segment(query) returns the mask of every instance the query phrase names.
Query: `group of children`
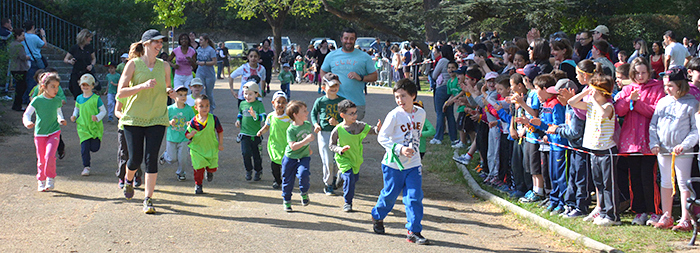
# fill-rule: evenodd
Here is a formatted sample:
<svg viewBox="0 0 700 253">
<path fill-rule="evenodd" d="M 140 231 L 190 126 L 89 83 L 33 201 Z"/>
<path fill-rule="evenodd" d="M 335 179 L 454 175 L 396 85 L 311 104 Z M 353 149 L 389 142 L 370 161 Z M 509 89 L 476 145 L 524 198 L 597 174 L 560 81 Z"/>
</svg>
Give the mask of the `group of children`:
<svg viewBox="0 0 700 253">
<path fill-rule="evenodd" d="M 584 220 L 602 226 L 619 225 L 621 212 L 630 205 L 636 216 L 632 223 L 689 232 L 692 228 L 688 211 L 682 207 L 681 218 L 675 226 L 672 214 L 673 195 L 676 187 L 680 190 L 681 204 L 685 206 L 690 193 L 686 182 L 695 163 L 692 152 L 698 145 L 698 102 L 700 95 L 700 59 L 692 59 L 687 67 L 675 66 L 663 74 L 663 82 L 651 78 L 652 68 L 645 58 L 637 58 L 630 64 L 621 64 L 616 69 L 616 77 L 605 75 L 601 65 L 590 60 L 583 60 L 576 64 L 576 80 L 569 80 L 565 72 L 557 70 L 544 74 L 537 64 L 528 64 L 511 75 L 488 72 L 483 79 L 478 66 L 464 66 L 460 68 L 452 61 L 448 66 L 451 78 L 447 82 L 450 99 L 443 105 L 459 104 L 458 126 L 464 138 L 468 136 L 474 140 L 468 152 L 453 159 L 467 165 L 476 151 L 480 152 L 481 162 L 476 168 L 486 183 L 525 203 L 541 203 L 547 213 L 568 218 L 585 217 Z M 590 211 L 591 192 L 596 192 L 596 206 Z M 657 163 L 661 184 L 659 188 L 656 183 Z"/>
</svg>

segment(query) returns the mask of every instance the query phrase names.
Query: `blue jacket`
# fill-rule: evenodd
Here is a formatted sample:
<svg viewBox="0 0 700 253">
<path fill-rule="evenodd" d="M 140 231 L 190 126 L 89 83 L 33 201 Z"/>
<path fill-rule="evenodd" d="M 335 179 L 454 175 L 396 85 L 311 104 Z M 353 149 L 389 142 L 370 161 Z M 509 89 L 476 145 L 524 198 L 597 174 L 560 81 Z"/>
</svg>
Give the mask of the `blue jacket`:
<svg viewBox="0 0 700 253">
<path fill-rule="evenodd" d="M 538 126 L 532 125 L 539 129 L 545 131 L 548 129 L 549 125 L 559 125 L 565 123 L 565 109 L 563 105 L 558 101 L 556 97 L 552 97 L 542 105 L 539 117 L 542 123 Z M 555 143 L 563 145 L 568 145 L 568 140 L 558 134 L 547 134 L 549 142 Z M 550 148 L 555 151 L 561 151 L 565 149 L 555 145 L 550 144 Z"/>
<path fill-rule="evenodd" d="M 585 125 L 585 119 L 581 119 L 577 117 L 574 111 L 573 107 L 566 105 L 566 112 L 565 116 L 568 121 L 568 125 L 567 123 L 558 125 L 558 127 L 555 132 L 562 137 L 567 139 L 571 147 L 578 148 L 582 147 L 582 143 Z"/>
</svg>

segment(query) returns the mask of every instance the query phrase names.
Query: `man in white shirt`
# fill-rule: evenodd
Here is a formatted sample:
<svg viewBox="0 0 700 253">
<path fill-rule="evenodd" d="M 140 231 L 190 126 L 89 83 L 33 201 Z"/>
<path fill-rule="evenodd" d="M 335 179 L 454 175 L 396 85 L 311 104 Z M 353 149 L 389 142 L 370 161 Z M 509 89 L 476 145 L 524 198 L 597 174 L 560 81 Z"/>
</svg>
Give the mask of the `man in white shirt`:
<svg viewBox="0 0 700 253">
<path fill-rule="evenodd" d="M 664 61 L 665 69 L 666 70 L 673 66 L 685 66 L 691 58 L 691 56 L 687 49 L 681 44 L 676 41 L 674 31 L 669 30 L 664 33 L 663 40 L 666 45 L 665 52 L 665 57 Z"/>
</svg>

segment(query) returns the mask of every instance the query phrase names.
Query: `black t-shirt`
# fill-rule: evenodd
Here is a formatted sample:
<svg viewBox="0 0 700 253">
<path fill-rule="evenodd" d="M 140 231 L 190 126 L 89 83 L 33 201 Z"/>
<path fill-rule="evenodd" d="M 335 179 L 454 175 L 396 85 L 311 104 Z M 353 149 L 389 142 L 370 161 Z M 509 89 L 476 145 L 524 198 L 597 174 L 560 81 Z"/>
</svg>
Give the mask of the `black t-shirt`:
<svg viewBox="0 0 700 253">
<path fill-rule="evenodd" d="M 12 33 L 11 31 L 4 27 L 0 27 L 0 49 L 4 50 L 9 43 L 10 42 L 8 42 L 11 37 Z"/>
<path fill-rule="evenodd" d="M 272 66 L 272 64 L 274 56 L 274 51 L 270 50 L 267 51 L 261 50 L 258 52 L 260 53 L 260 57 L 262 61 L 262 65 L 266 67 L 266 71 L 270 71 L 268 66 Z"/>
<path fill-rule="evenodd" d="M 317 59 L 316 64 L 317 68 L 320 68 L 322 65 L 324 61 L 327 54 L 331 52 L 329 48 L 325 54 L 323 54 L 321 49 L 317 49 L 316 51 L 315 49 L 315 56 Z"/>
<path fill-rule="evenodd" d="M 72 73 L 87 73 L 87 66 L 91 64 L 92 59 L 91 54 L 95 52 L 91 44 L 85 45 L 82 50 L 77 44 L 70 48 L 69 52 L 76 60 L 73 66 Z"/>
</svg>

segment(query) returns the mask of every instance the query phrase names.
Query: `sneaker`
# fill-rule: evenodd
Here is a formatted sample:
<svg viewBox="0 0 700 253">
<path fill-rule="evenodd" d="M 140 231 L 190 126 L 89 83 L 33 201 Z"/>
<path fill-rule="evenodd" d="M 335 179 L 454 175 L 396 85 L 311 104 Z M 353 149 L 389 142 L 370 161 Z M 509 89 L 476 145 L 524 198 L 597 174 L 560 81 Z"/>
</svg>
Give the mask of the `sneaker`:
<svg viewBox="0 0 700 253">
<path fill-rule="evenodd" d="M 479 173 L 479 177 L 481 178 L 485 178 L 488 177 L 488 174 L 483 172 L 477 172 Z"/>
<path fill-rule="evenodd" d="M 585 215 L 582 212 L 577 209 L 573 209 L 573 210 L 564 216 L 562 217 L 572 219 L 570 218 L 575 218 Z"/>
<path fill-rule="evenodd" d="M 543 213 L 553 213 L 554 211 L 558 206 L 557 206 L 552 203 L 553 204 L 549 204 L 542 212 Z"/>
<path fill-rule="evenodd" d="M 602 226 L 614 226 L 621 225 L 621 222 L 619 221 L 614 221 L 610 219 L 606 218 L 602 219 L 601 219 L 596 223 L 594 222 L 595 225 Z"/>
<path fill-rule="evenodd" d="M 673 226 L 673 220 L 671 215 L 667 212 L 663 214 L 659 220 L 654 226 L 655 228 L 662 229 L 671 229 Z"/>
<path fill-rule="evenodd" d="M 543 199 L 544 200 L 539 203 L 538 202 L 538 206 L 544 208 L 549 205 L 550 199 L 547 197 L 543 196 L 542 195 Z"/>
<path fill-rule="evenodd" d="M 185 181 L 186 179 L 185 174 L 177 174 L 177 180 L 180 181 Z"/>
<path fill-rule="evenodd" d="M 483 169 L 482 165 L 480 164 L 479 164 L 473 169 L 478 173 L 482 173 Z"/>
<path fill-rule="evenodd" d="M 164 155 L 164 154 L 160 156 L 158 162 L 160 165 L 164 165 L 166 162 Z"/>
<path fill-rule="evenodd" d="M 429 240 L 424 237 L 418 232 L 413 233 L 415 232 L 408 231 L 407 237 L 407 241 L 415 243 L 421 245 L 425 245 L 429 244 Z"/>
<path fill-rule="evenodd" d="M 291 202 L 289 201 L 284 201 L 283 204 L 284 211 L 288 212 L 292 212 L 293 211 L 291 206 Z"/>
<path fill-rule="evenodd" d="M 642 226 L 646 224 L 648 219 L 648 217 L 646 213 L 640 213 L 635 216 L 636 217 L 632 220 L 631 224 L 634 225 L 640 225 Z"/>
<path fill-rule="evenodd" d="M 37 191 L 42 192 L 44 192 L 46 189 L 46 181 L 44 180 L 45 181 L 38 180 L 38 186 Z"/>
<path fill-rule="evenodd" d="M 653 213 L 652 213 L 648 215 L 649 219 L 646 221 L 646 225 L 649 226 L 655 226 L 658 222 L 661 216 L 657 214 Z"/>
<path fill-rule="evenodd" d="M 83 171 L 81 172 L 81 176 L 89 176 L 90 174 L 90 167 L 84 167 Z"/>
<path fill-rule="evenodd" d="M 583 221 L 588 222 L 590 222 L 599 217 L 600 215 L 601 208 L 599 207 L 597 207 L 593 209 L 593 211 L 588 214 L 583 220 Z"/>
<path fill-rule="evenodd" d="M 517 199 L 521 198 L 525 196 L 525 192 L 524 194 L 523 192 L 518 190 L 515 190 L 513 191 L 508 195 L 512 198 Z"/>
<path fill-rule="evenodd" d="M 236 142 L 239 143 L 241 142 L 242 138 L 242 134 L 239 133 L 236 138 Z"/>
<path fill-rule="evenodd" d="M 560 217 L 563 217 L 569 214 L 572 210 L 573 209 L 569 206 L 565 206 L 567 205 L 563 206 L 563 211 L 557 215 Z"/>
<path fill-rule="evenodd" d="M 63 159 L 65 156 L 65 151 L 58 151 L 57 154 L 58 152 L 58 157 L 59 159 Z"/>
<path fill-rule="evenodd" d="M 429 144 L 439 145 L 443 143 L 439 140 L 435 139 L 431 139 L 429 142 Z"/>
<path fill-rule="evenodd" d="M 133 185 L 127 182 L 123 189 L 124 191 L 124 195 L 127 200 L 130 200 L 134 195 L 134 190 Z"/>
<path fill-rule="evenodd" d="M 54 189 L 54 185 L 55 179 L 53 178 L 48 178 L 47 176 L 45 191 L 49 191 Z"/>
<path fill-rule="evenodd" d="M 252 171 L 246 171 L 246 178 L 245 176 L 246 181 L 248 181 L 252 180 Z"/>
<path fill-rule="evenodd" d="M 528 191 L 532 193 L 528 196 L 527 194 L 522 198 L 519 199 L 519 202 L 524 203 L 533 203 L 537 202 L 542 201 L 545 199 L 543 195 L 540 195 L 536 193 L 533 191 Z"/>
<path fill-rule="evenodd" d="M 383 220 L 378 220 L 372 219 L 373 223 L 373 231 L 378 234 L 385 234 L 385 230 L 383 222 Z"/>
<path fill-rule="evenodd" d="M 302 201 L 301 201 L 303 206 L 308 206 L 310 204 L 310 200 L 308 194 L 309 193 L 302 193 L 301 195 Z"/>
<path fill-rule="evenodd" d="M 551 210 L 550 215 L 555 216 L 553 215 L 558 215 L 564 212 L 565 211 L 565 207 L 560 205 L 558 206 L 557 206 Z"/>
<path fill-rule="evenodd" d="M 135 176 L 134 183 L 134 187 L 138 187 L 142 185 L 142 178 L 141 176 L 137 176 L 136 178 Z"/>
<path fill-rule="evenodd" d="M 600 222 L 604 219 L 602 216 L 598 216 L 594 218 L 592 223 L 595 224 L 599 223 Z"/>
<path fill-rule="evenodd" d="M 155 214 L 156 212 L 156 211 L 152 203 L 152 202 L 151 198 L 147 197 L 144 200 L 143 205 L 143 209 L 144 213 L 149 214 Z"/>
<path fill-rule="evenodd" d="M 208 171 L 206 173 L 206 178 L 208 182 L 212 182 L 213 178 L 213 173 Z"/>
<path fill-rule="evenodd" d="M 684 219 L 680 221 L 679 221 L 678 225 L 672 227 L 672 230 L 678 232 L 688 232 L 693 230 L 693 227 L 690 221 L 691 220 Z"/>
<path fill-rule="evenodd" d="M 119 179 L 118 185 L 119 189 L 123 189 L 125 184 L 123 179 Z"/>
<path fill-rule="evenodd" d="M 326 195 L 329 196 L 335 195 L 333 187 L 334 186 L 326 185 L 323 190 Z"/>
<path fill-rule="evenodd" d="M 352 205 L 347 203 L 345 203 L 343 207 L 343 211 L 346 212 L 351 212 L 352 210 Z"/>
<path fill-rule="evenodd" d="M 276 182 L 275 181 L 272 185 L 272 188 L 275 189 L 279 189 L 281 188 L 280 184 L 279 184 Z"/>
<path fill-rule="evenodd" d="M 256 171 L 254 176 L 253 181 L 260 181 L 261 179 L 262 171 Z"/>
<path fill-rule="evenodd" d="M 457 149 L 461 149 L 465 148 L 465 146 L 461 141 L 457 141 L 451 145 L 452 148 Z"/>
<path fill-rule="evenodd" d="M 205 193 L 203 191 L 203 189 L 202 185 L 195 185 L 195 194 L 201 194 Z"/>
</svg>

